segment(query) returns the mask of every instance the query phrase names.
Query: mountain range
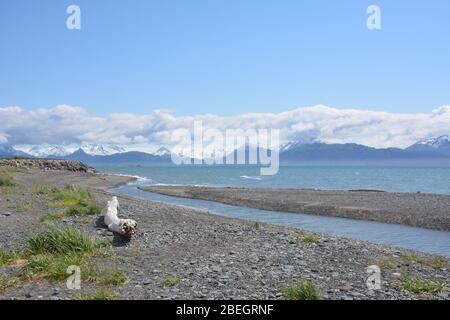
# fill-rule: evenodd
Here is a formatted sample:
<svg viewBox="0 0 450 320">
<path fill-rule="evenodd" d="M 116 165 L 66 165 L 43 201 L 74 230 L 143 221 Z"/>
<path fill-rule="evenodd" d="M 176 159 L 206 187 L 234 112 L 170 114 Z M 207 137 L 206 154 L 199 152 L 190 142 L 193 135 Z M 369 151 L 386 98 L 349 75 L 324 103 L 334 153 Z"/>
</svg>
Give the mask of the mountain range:
<svg viewBox="0 0 450 320">
<path fill-rule="evenodd" d="M 329 144 L 313 140 L 309 142 L 301 141 L 293 141 L 282 146 L 280 150 L 280 162 L 285 163 L 310 162 L 334 162 L 338 161 L 383 163 L 388 162 L 429 162 L 450 164 L 450 140 L 448 136 L 441 136 L 420 141 L 404 149 L 396 148 L 383 148 L 379 149 L 354 143 L 338 144 Z M 152 153 L 136 151 L 127 151 L 124 147 L 108 145 L 84 144 L 79 146 L 72 145 L 68 146 L 49 145 L 28 147 L 19 149 L 9 145 L 0 145 L 0 157 L 39 157 L 78 160 L 91 165 L 115 165 L 119 164 L 128 165 L 140 165 L 166 163 L 171 163 L 170 149 L 163 147 Z M 245 146 L 246 159 L 251 151 L 250 147 Z"/>
<path fill-rule="evenodd" d="M 77 145 L 71 144 L 73 145 L 39 145 L 28 147 L 23 147 L 19 150 L 32 156 L 44 158 L 49 157 L 56 157 L 67 156 L 74 153 L 80 149 L 86 153 L 91 155 L 100 156 L 104 156 L 111 155 L 117 153 L 123 153 L 127 151 L 126 149 L 120 146 L 112 145 L 86 144 Z"/>
</svg>

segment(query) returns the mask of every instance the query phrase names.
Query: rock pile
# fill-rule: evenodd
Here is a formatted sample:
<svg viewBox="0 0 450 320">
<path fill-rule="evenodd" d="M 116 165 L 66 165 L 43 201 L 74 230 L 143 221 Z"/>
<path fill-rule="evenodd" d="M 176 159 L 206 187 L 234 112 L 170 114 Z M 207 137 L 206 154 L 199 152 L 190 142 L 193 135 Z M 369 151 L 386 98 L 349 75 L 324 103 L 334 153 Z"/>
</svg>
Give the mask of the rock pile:
<svg viewBox="0 0 450 320">
<path fill-rule="evenodd" d="M 52 159 L 30 158 L 12 158 L 8 159 L 0 159 L 0 166 L 20 168 L 27 168 L 25 169 L 35 168 L 45 170 L 59 170 L 75 172 L 82 172 L 86 173 L 91 172 L 95 172 L 95 169 L 79 161 L 73 160 L 60 160 Z"/>
</svg>

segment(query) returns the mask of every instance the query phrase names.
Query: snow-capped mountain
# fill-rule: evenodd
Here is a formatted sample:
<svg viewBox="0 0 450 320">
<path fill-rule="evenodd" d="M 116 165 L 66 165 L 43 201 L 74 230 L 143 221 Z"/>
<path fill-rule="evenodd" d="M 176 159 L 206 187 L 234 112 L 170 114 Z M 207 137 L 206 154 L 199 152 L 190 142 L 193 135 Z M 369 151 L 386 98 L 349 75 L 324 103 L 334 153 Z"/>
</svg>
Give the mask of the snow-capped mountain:
<svg viewBox="0 0 450 320">
<path fill-rule="evenodd" d="M 448 144 L 450 144 L 450 140 L 448 136 L 447 135 L 443 135 L 436 138 L 431 138 L 420 141 L 415 144 L 420 145 L 426 145 L 437 149 Z"/>
<path fill-rule="evenodd" d="M 330 144 L 322 142 L 318 139 L 309 137 L 293 140 L 283 145 L 280 150 L 280 161 L 287 163 L 319 161 L 375 161 L 379 163 L 383 161 L 399 162 L 412 161 L 423 163 L 450 162 L 450 138 L 446 135 L 430 138 L 419 141 L 406 149 L 392 148 L 383 148 L 379 149 L 354 143 Z M 171 163 L 171 152 L 168 148 L 161 146 L 153 152 L 147 152 L 128 146 L 127 150 L 121 146 L 84 143 L 80 145 L 56 145 L 22 146 L 0 145 L 0 157 L 26 156 L 45 157 L 56 157 L 64 159 L 80 160 L 89 164 L 138 164 Z M 244 152 L 245 158 L 249 159 L 250 155 L 258 155 L 260 150 L 256 147 L 247 145 L 224 155 L 236 157 Z"/>
<path fill-rule="evenodd" d="M 27 156 L 27 154 L 21 151 L 14 148 L 13 146 L 4 144 L 2 146 L 0 143 L 0 157 L 8 157 L 23 156 Z"/>
<path fill-rule="evenodd" d="M 83 144 L 77 149 L 81 149 L 85 152 L 90 155 L 103 155 L 101 156 L 109 155 L 126 152 L 126 149 L 120 146 L 114 145 L 108 145 L 88 144 Z"/>
<path fill-rule="evenodd" d="M 320 143 L 320 140 L 316 138 L 312 138 L 308 137 L 308 138 L 301 139 L 297 139 L 286 143 L 281 146 L 280 148 L 280 152 L 285 152 L 290 150 L 294 150 L 304 145 L 316 143 Z"/>
<path fill-rule="evenodd" d="M 103 155 L 101 156 L 109 155 L 126 152 L 126 149 L 120 146 L 111 145 L 89 144 L 84 144 L 78 145 L 72 144 L 70 145 L 40 145 L 28 147 L 17 147 L 17 149 L 22 151 L 33 156 L 42 158 L 49 157 L 61 157 L 69 155 L 80 149 L 84 151 L 86 154 L 93 155 Z"/>
<path fill-rule="evenodd" d="M 164 147 L 160 147 L 157 151 L 153 152 L 152 155 L 157 156 L 163 157 L 164 156 L 169 156 L 171 153 L 172 152 L 168 149 Z"/>
<path fill-rule="evenodd" d="M 63 146 L 51 145 L 45 145 L 41 146 L 37 145 L 39 146 L 34 146 L 30 148 L 22 150 L 25 152 L 36 157 L 39 157 L 44 158 L 50 156 L 65 156 L 73 152 L 70 152 L 72 151 L 65 148 Z"/>
<path fill-rule="evenodd" d="M 412 151 L 416 151 L 432 153 L 439 153 L 445 155 L 450 155 L 450 140 L 447 135 L 443 135 L 435 138 L 431 138 L 422 140 L 407 148 L 406 150 Z"/>
</svg>

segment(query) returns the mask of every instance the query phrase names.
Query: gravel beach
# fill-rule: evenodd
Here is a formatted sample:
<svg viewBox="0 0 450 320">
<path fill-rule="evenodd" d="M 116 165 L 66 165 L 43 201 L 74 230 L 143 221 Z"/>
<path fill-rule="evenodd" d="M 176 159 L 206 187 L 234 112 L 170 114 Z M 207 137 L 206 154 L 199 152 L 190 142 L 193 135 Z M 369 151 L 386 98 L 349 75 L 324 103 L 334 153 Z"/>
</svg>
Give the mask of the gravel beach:
<svg viewBox="0 0 450 320">
<path fill-rule="evenodd" d="M 123 217 L 135 219 L 138 223 L 138 233 L 130 239 L 113 234 L 102 225 L 100 216 L 79 217 L 75 216 L 65 217 L 54 222 L 59 227 L 73 227 L 112 244 L 110 256 L 92 257 L 97 264 L 116 267 L 126 275 L 127 282 L 113 287 L 116 299 L 283 299 L 282 289 L 300 279 L 311 281 L 320 293 L 321 299 L 449 299 L 450 278 L 448 273 L 449 261 L 445 258 L 431 256 L 350 239 L 303 232 L 299 230 L 249 222 L 212 215 L 188 208 L 118 196 Z M 5 250 L 17 249 L 25 245 L 26 239 L 49 227 L 40 222 L 42 216 L 58 209 L 49 207 L 48 200 L 36 194 L 36 185 L 63 186 L 69 184 L 81 186 L 90 190 L 99 206 L 103 207 L 112 195 L 106 191 L 110 187 L 131 181 L 130 177 L 62 171 L 45 171 L 33 169 L 15 172 L 11 174 L 18 185 L 9 191 L 0 191 L 0 249 Z M 64 281 L 50 281 L 39 279 L 24 281 L 16 278 L 17 273 L 25 262 L 0 266 L 0 277 L 13 280 L 14 284 L 0 290 L 0 299 L 73 299 L 83 293 L 85 297 L 101 288 L 99 284 L 82 282 L 81 290 L 68 290 Z M 367 277 L 366 268 L 373 265 L 381 266 L 381 290 L 369 290 L 366 284 Z M 415 293 L 404 284 L 411 279 L 423 283 L 441 283 L 440 289 L 426 293 Z"/>
<path fill-rule="evenodd" d="M 450 231 L 450 196 L 446 195 L 421 194 L 417 193 L 398 193 L 382 192 L 375 190 L 333 191 L 323 190 L 300 189 L 224 188 L 196 186 L 157 186 L 142 187 L 139 189 L 171 196 L 215 201 L 235 205 L 267 210 L 334 216 L 347 218 L 408 225 L 418 227 L 441 230 Z"/>
</svg>

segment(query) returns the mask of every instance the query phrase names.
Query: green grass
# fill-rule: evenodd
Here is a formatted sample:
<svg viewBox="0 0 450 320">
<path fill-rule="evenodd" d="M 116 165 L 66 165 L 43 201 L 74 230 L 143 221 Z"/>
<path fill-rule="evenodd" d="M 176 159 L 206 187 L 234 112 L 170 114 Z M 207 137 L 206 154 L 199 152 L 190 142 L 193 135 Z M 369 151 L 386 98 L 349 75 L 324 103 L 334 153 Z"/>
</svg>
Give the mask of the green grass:
<svg viewBox="0 0 450 320">
<path fill-rule="evenodd" d="M 18 171 L 19 171 L 19 168 L 12 167 L 8 167 L 2 166 L 4 167 L 0 167 L 0 175 L 9 175 Z"/>
<path fill-rule="evenodd" d="M 92 221 L 87 219 L 83 219 L 79 221 L 78 222 L 78 223 L 83 224 L 85 225 L 93 223 L 92 222 Z"/>
<path fill-rule="evenodd" d="M 69 266 L 76 265 L 78 266 L 83 263 L 83 255 L 74 253 L 66 255 L 38 254 L 29 256 L 27 265 L 22 268 L 19 273 L 19 277 L 25 280 L 28 280 L 36 278 L 40 278 L 55 281 L 62 281 L 68 277 L 67 270 Z"/>
<path fill-rule="evenodd" d="M 63 200 L 62 200 L 48 204 L 49 207 L 65 207 L 72 206 L 78 204 L 78 200 L 74 199 L 65 199 Z"/>
<path fill-rule="evenodd" d="M 106 246 L 106 242 L 99 241 L 76 229 L 61 229 L 51 226 L 49 230 L 38 234 L 28 240 L 28 244 L 22 255 L 28 262 L 19 272 L 20 278 L 24 280 L 41 279 L 52 281 L 61 281 L 67 278 L 67 270 L 69 266 L 75 265 L 81 268 L 82 279 L 88 282 L 95 282 L 104 285 L 111 285 L 115 286 L 125 283 L 127 280 L 126 276 L 120 271 L 114 268 L 100 268 L 95 266 L 87 261 L 88 256 L 98 256 L 103 255 L 103 250 Z M 6 254 L 5 260 L 10 259 Z"/>
<path fill-rule="evenodd" d="M 103 244 L 76 229 L 58 229 L 52 226 L 48 231 L 40 233 L 28 240 L 28 246 L 25 251 L 24 255 L 28 261 L 27 265 L 23 267 L 19 274 L 22 278 L 29 279 L 39 277 L 50 280 L 64 280 L 67 276 L 67 268 L 72 265 L 81 266 L 84 262 L 86 256 L 94 253 Z"/>
<path fill-rule="evenodd" d="M 16 284 L 16 280 L 12 280 L 5 277 L 1 275 L 0 276 L 0 294 L 2 294 L 6 289 L 15 285 Z"/>
<path fill-rule="evenodd" d="M 394 269 L 396 266 L 397 265 L 392 262 L 388 260 L 387 260 L 385 261 L 384 261 L 378 264 L 378 267 L 381 269 Z"/>
<path fill-rule="evenodd" d="M 425 280 L 420 278 L 405 278 L 402 283 L 404 289 L 412 293 L 420 295 L 421 294 L 437 294 L 445 290 L 446 290 L 446 286 L 444 282 L 438 281 Z"/>
<path fill-rule="evenodd" d="M 8 176 L 0 176 L 0 187 L 12 187 L 16 185 L 16 184 L 12 178 Z"/>
<path fill-rule="evenodd" d="M 283 288 L 281 292 L 283 297 L 288 300 L 320 300 L 320 294 L 313 283 L 310 281 L 298 280 L 292 284 Z"/>
<path fill-rule="evenodd" d="M 177 277 L 169 277 L 167 278 L 166 278 L 161 281 L 161 285 L 165 287 L 172 287 L 178 285 L 181 280 Z"/>
<path fill-rule="evenodd" d="M 80 294 L 75 296 L 73 300 L 110 300 L 114 299 L 117 295 L 111 288 L 103 288 L 91 294 Z"/>
<path fill-rule="evenodd" d="M 60 212 L 55 212 L 57 213 L 48 213 L 40 217 L 39 221 L 42 223 L 49 224 L 55 221 L 63 219 L 65 217 L 64 213 Z"/>
<path fill-rule="evenodd" d="M 21 203 L 20 203 L 15 206 L 15 210 L 20 213 L 26 213 L 31 211 L 32 210 L 32 206 L 28 203 L 27 202 L 23 202 Z"/>
<path fill-rule="evenodd" d="M 101 213 L 101 208 L 97 206 L 94 202 L 94 198 L 91 193 L 87 190 L 81 187 L 68 185 L 61 189 L 57 189 L 50 194 L 50 198 L 55 202 L 49 203 L 49 207 L 67 207 L 64 212 L 65 215 L 70 216 L 82 216 L 97 215 Z"/>
<path fill-rule="evenodd" d="M 297 238 L 297 241 L 301 243 L 302 244 L 308 244 L 319 243 L 320 241 L 320 239 L 316 236 L 312 234 L 308 234 L 306 235 L 302 235 Z"/>
<path fill-rule="evenodd" d="M 1 249 L 0 250 L 0 266 L 13 264 L 19 257 L 18 253 L 14 251 L 9 251 Z"/>
<path fill-rule="evenodd" d="M 34 184 L 33 186 L 33 190 L 35 193 L 35 194 L 43 196 L 48 196 L 58 191 L 59 190 L 55 187 L 45 184 Z"/>
<path fill-rule="evenodd" d="M 61 189 L 57 189 L 49 195 L 55 201 L 72 201 L 76 203 L 84 201 L 88 201 L 93 200 L 93 196 L 92 195 L 89 191 L 84 188 L 72 185 L 67 185 Z"/>
<path fill-rule="evenodd" d="M 0 187 L 0 196 L 5 196 L 12 195 L 14 192 L 13 187 Z"/>
<path fill-rule="evenodd" d="M 37 187 L 41 191 L 42 189 L 42 194 L 47 194 L 54 201 L 48 204 L 49 207 L 66 207 L 63 212 L 49 213 L 43 216 L 40 220 L 41 223 L 50 223 L 54 221 L 59 220 L 67 216 L 86 216 L 97 215 L 101 213 L 101 208 L 94 203 L 94 198 L 88 190 L 75 186 L 66 186 L 62 189 L 52 188 L 45 185 Z"/>
<path fill-rule="evenodd" d="M 23 279 L 31 279 L 40 278 L 52 281 L 61 281 L 66 279 L 68 275 L 67 272 L 68 267 L 73 265 L 80 266 L 82 279 L 83 281 L 115 286 L 123 284 L 127 281 L 127 277 L 120 271 L 115 268 L 100 268 L 85 261 L 85 255 L 73 253 L 71 254 L 63 255 L 41 254 L 31 256 L 27 265 L 20 271 L 19 276 Z"/>
<path fill-rule="evenodd" d="M 93 282 L 100 283 L 103 285 L 111 285 L 115 286 L 123 284 L 128 280 L 124 273 L 119 270 L 115 268 L 101 268 L 91 265 L 87 265 L 82 268 L 82 279 L 88 282 Z"/>
<path fill-rule="evenodd" d="M 64 214 L 68 216 L 80 216 L 99 215 L 101 212 L 101 208 L 96 205 L 87 203 L 78 203 L 76 204 L 71 206 L 64 211 Z"/>
<path fill-rule="evenodd" d="M 441 257 L 429 257 L 417 254 L 406 254 L 402 256 L 402 258 L 405 262 L 412 263 L 417 263 L 435 268 L 436 269 L 444 268 L 448 266 L 448 263 L 446 259 Z"/>
<path fill-rule="evenodd" d="M 93 253 L 99 246 L 99 243 L 84 233 L 76 229 L 59 229 L 51 227 L 48 231 L 39 234 L 29 239 L 28 244 L 30 252 L 34 254 L 41 254 L 45 253 L 56 254 L 70 254 L 74 253 L 83 254 Z"/>
</svg>

